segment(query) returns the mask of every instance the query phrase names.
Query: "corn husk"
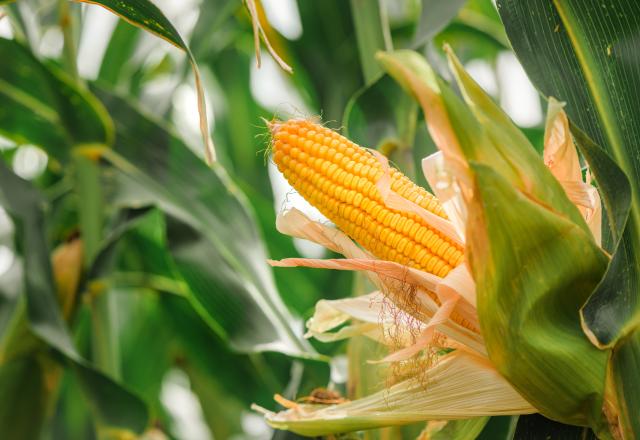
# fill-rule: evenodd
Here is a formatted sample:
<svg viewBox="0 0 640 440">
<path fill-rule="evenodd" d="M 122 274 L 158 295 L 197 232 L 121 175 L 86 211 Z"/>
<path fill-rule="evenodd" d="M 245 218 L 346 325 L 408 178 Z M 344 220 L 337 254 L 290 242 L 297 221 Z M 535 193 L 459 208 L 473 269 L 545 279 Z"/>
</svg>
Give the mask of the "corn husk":
<svg viewBox="0 0 640 440">
<path fill-rule="evenodd" d="M 582 214 L 523 134 L 469 76 L 449 49 L 449 63 L 464 97 L 464 104 L 434 73 L 423 58 L 414 52 L 402 51 L 378 55 L 386 70 L 422 104 L 430 132 L 460 187 L 467 211 L 466 233 L 467 259 L 476 285 L 478 312 L 482 333 L 490 360 L 499 372 L 532 404 L 547 417 L 566 423 L 590 426 L 606 436 L 602 411 L 606 368 L 609 353 L 594 348 L 580 329 L 579 310 L 604 273 L 608 259 L 596 242 Z"/>
<path fill-rule="evenodd" d="M 326 406 L 284 402 L 288 410 L 276 413 L 261 409 L 272 426 L 306 435 L 318 435 L 405 424 L 428 420 L 455 420 L 496 415 L 523 414 L 538 411 L 561 422 L 592 426 L 605 438 L 608 434 L 603 414 L 605 373 L 609 353 L 593 347 L 580 328 L 579 309 L 603 274 L 609 257 L 599 248 L 597 222 L 599 202 L 588 182 L 583 181 L 562 108 L 552 102 L 545 143 L 547 166 L 520 131 L 468 76 L 451 52 L 449 61 L 465 100 L 465 104 L 435 75 L 423 58 L 407 50 L 378 56 L 387 70 L 422 103 L 428 128 L 441 152 L 422 161 L 426 176 L 451 220 L 438 219 L 390 190 L 387 174 L 375 184 L 387 206 L 418 215 L 452 240 L 466 244 L 466 262 L 442 278 L 370 255 L 338 230 L 312 221 L 295 209 L 279 215 L 277 225 L 281 232 L 315 242 L 344 255 L 346 259 L 316 259 L 294 258 L 271 262 L 275 267 L 310 267 L 364 272 L 379 290 L 363 297 L 319 302 L 306 336 L 329 342 L 362 335 L 388 348 L 391 354 L 373 362 L 403 366 L 426 354 L 427 361 L 420 374 L 409 374 L 389 388 L 354 401 Z M 462 326 L 452 319 L 454 312 L 468 324 Z M 387 165 L 386 158 L 376 155 L 384 170 Z"/>
</svg>

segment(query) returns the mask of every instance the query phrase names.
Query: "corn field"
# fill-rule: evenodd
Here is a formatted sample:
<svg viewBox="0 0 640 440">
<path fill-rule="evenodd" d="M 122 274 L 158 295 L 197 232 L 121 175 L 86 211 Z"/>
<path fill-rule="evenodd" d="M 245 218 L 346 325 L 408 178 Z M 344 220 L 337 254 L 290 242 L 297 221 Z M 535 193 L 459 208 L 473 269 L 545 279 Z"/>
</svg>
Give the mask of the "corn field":
<svg viewBox="0 0 640 440">
<path fill-rule="evenodd" d="M 298 438 L 460 440 L 633 440 L 640 434 L 640 2 L 621 0 L 0 0 L 0 439 L 288 440 Z"/>
</svg>

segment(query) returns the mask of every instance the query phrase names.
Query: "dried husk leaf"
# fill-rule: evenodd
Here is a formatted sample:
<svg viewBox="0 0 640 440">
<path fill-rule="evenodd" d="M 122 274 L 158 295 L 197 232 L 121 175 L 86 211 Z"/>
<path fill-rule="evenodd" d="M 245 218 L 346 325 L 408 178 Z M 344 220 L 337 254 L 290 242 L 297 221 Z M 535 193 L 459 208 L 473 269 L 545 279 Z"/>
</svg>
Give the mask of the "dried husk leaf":
<svg viewBox="0 0 640 440">
<path fill-rule="evenodd" d="M 295 408 L 277 413 L 261 410 L 265 413 L 267 422 L 275 428 L 288 430 L 306 436 L 317 436 L 390 426 L 403 425 L 426 420 L 449 420 L 503 414 L 523 414 L 535 412 L 534 408 L 516 392 L 495 370 L 485 359 L 461 351 L 456 351 L 443 357 L 427 370 L 428 384 L 416 379 L 409 379 L 366 397 L 337 405 L 316 405 L 300 404 Z"/>
<path fill-rule="evenodd" d="M 559 102 L 553 98 L 550 98 L 548 107 L 544 139 L 544 150 L 543 154 L 544 162 L 547 167 L 559 182 L 568 181 L 577 181 L 582 182 L 582 173 L 578 155 L 571 136 L 568 119 L 563 110 L 564 103 Z"/>
<path fill-rule="evenodd" d="M 584 183 L 578 154 L 570 130 L 568 118 L 563 110 L 564 103 L 560 103 L 552 97 L 549 101 L 544 141 L 544 162 L 547 167 L 560 183 L 564 189 L 568 197 L 578 208 L 592 233 L 597 244 L 601 244 L 602 207 L 600 197 L 596 188 L 592 186 L 589 181 Z"/>
<path fill-rule="evenodd" d="M 461 190 L 454 177 L 452 171 L 448 167 L 442 152 L 437 152 L 430 155 L 422 160 L 422 167 L 423 173 L 433 192 L 440 202 L 449 219 L 453 224 L 459 236 L 464 237 L 466 221 L 466 209 L 462 197 Z"/>
<path fill-rule="evenodd" d="M 298 258 L 291 258 L 278 261 L 269 261 L 272 265 L 282 267 L 293 267 L 298 266 L 342 270 L 354 270 L 365 271 L 374 285 L 385 294 L 401 309 L 415 318 L 425 322 L 437 312 L 438 306 L 426 291 L 434 292 L 440 296 L 449 296 L 455 293 L 461 296 L 463 300 L 457 301 L 455 311 L 476 328 L 480 328 L 474 306 L 475 298 L 473 282 L 465 268 L 455 269 L 444 279 L 429 273 L 388 261 L 378 259 L 360 248 L 346 235 L 336 229 L 311 220 L 298 210 L 293 209 L 278 215 L 277 226 L 279 231 L 296 237 L 310 240 L 342 254 L 349 258 L 325 260 Z M 451 328 L 466 329 L 452 322 Z M 478 344 L 473 344 L 475 350 Z"/>
<path fill-rule="evenodd" d="M 331 342 L 348 338 L 359 335 L 365 335 L 381 343 L 385 341 L 383 325 L 391 323 L 383 318 L 383 309 L 384 295 L 379 292 L 373 292 L 369 294 L 357 297 L 338 300 L 321 300 L 316 304 L 314 315 L 306 323 L 308 331 L 304 337 L 313 337 L 323 342 Z M 341 328 L 335 332 L 331 332 L 336 328 L 353 319 L 353 324 Z"/>
<path fill-rule="evenodd" d="M 324 341 L 341 339 L 359 334 L 363 334 L 383 344 L 389 344 L 388 335 L 392 334 L 396 336 L 392 343 L 407 347 L 415 343 L 409 338 L 413 335 L 408 330 L 401 327 L 412 321 L 413 331 L 421 333 L 427 328 L 427 324 L 437 312 L 437 308 L 424 309 L 424 321 L 419 321 L 390 303 L 382 292 L 373 292 L 362 296 L 337 300 L 322 300 L 317 303 L 314 315 L 307 323 L 308 335 Z M 434 325 L 437 331 L 448 338 L 447 345 L 473 351 L 480 356 L 486 356 L 486 352 L 481 335 L 450 320 L 446 320 Z M 353 323 L 347 331 L 343 332 L 329 333 L 334 329 L 349 321 Z M 361 324 L 376 325 L 379 331 L 375 332 L 372 327 Z M 398 336 L 405 336 L 403 340 L 398 339 Z"/>
</svg>

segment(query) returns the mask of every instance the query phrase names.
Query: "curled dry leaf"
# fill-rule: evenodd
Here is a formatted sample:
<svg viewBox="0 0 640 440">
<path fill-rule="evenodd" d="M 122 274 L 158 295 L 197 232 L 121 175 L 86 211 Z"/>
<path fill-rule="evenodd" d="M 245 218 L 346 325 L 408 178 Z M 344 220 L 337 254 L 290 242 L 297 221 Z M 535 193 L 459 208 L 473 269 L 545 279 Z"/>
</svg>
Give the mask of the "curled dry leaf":
<svg viewBox="0 0 640 440">
<path fill-rule="evenodd" d="M 260 40 L 262 40 L 273 58 L 283 70 L 289 73 L 293 73 L 293 69 L 284 61 L 272 46 L 261 22 L 261 15 L 265 22 L 264 13 L 260 4 L 260 0 L 245 0 L 245 3 L 251 17 L 253 30 L 256 61 L 258 68 L 261 66 L 261 57 Z"/>
</svg>

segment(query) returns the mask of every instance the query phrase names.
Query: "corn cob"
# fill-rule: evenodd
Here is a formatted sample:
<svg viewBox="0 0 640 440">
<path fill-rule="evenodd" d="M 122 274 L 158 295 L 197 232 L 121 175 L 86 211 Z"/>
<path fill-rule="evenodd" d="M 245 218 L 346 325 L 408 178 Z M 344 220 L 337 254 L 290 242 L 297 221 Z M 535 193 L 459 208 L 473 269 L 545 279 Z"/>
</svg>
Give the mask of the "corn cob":
<svg viewBox="0 0 640 440">
<path fill-rule="evenodd" d="M 287 180 L 301 195 L 354 240 L 378 258 L 389 260 L 443 277 L 464 260 L 462 248 L 431 227 L 416 214 L 391 209 L 386 206 L 375 184 L 386 173 L 377 159 L 368 151 L 335 132 L 318 124 L 305 120 L 296 119 L 281 123 L 272 124 L 274 161 Z M 444 211 L 436 198 L 424 189 L 416 185 L 396 169 L 390 167 L 391 189 L 400 195 L 436 215 L 446 218 Z"/>
</svg>

